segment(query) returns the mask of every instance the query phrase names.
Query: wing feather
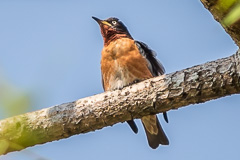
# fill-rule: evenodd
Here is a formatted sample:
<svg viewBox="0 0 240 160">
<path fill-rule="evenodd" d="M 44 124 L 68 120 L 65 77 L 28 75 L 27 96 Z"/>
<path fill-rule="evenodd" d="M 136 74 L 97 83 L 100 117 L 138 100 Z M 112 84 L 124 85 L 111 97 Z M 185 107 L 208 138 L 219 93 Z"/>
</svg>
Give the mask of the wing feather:
<svg viewBox="0 0 240 160">
<path fill-rule="evenodd" d="M 148 66 L 149 69 L 154 77 L 162 75 L 165 73 L 165 70 L 163 66 L 160 61 L 156 59 L 156 53 L 152 50 L 144 43 L 139 41 L 135 41 L 136 44 L 142 56 L 147 60 Z M 164 119 L 168 124 L 168 119 L 167 114 L 166 112 L 163 112 L 164 118 Z"/>
<path fill-rule="evenodd" d="M 142 56 L 146 59 L 148 63 L 148 67 L 154 77 L 161 75 L 165 73 L 165 70 L 163 66 L 160 61 L 156 59 L 156 53 L 152 50 L 144 43 L 139 41 L 135 41 L 136 44 Z"/>
</svg>

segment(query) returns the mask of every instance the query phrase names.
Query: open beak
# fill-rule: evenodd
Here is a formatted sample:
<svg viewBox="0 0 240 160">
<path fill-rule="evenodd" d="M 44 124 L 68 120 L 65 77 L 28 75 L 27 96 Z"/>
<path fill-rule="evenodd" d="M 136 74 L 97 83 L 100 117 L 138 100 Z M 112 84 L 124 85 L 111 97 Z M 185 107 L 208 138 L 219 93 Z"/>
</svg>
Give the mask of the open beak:
<svg viewBox="0 0 240 160">
<path fill-rule="evenodd" d="M 92 16 L 92 17 L 99 25 L 103 24 L 109 26 L 113 26 L 111 24 L 104 20 L 101 20 L 96 17 Z"/>
</svg>

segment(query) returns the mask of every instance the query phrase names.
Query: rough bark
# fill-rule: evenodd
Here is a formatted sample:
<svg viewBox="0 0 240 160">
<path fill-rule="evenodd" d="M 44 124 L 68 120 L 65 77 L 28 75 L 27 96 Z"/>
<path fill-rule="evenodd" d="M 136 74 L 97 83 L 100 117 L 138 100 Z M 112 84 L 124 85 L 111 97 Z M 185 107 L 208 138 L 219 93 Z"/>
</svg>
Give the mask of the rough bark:
<svg viewBox="0 0 240 160">
<path fill-rule="evenodd" d="M 239 20 L 234 23 L 230 25 L 225 24 L 224 18 L 226 17 L 237 3 L 239 3 L 239 0 L 201 0 L 201 1 L 207 10 L 208 9 L 214 17 L 216 21 L 217 21 L 222 25 L 225 30 L 231 37 L 240 48 L 240 20 Z"/>
<path fill-rule="evenodd" d="M 143 116 L 179 108 L 191 104 L 200 103 L 232 94 L 240 93 L 240 50 L 237 53 L 229 57 L 210 62 L 158 77 L 153 78 L 125 88 L 111 92 L 107 92 L 68 103 L 66 103 L 37 111 L 5 119 L 0 121 L 0 144 L 7 144 L 4 151 L 0 154 L 5 154 L 9 152 L 23 149 L 27 147 L 69 137 L 73 135 L 92 131 L 134 118 L 139 118 Z"/>
</svg>

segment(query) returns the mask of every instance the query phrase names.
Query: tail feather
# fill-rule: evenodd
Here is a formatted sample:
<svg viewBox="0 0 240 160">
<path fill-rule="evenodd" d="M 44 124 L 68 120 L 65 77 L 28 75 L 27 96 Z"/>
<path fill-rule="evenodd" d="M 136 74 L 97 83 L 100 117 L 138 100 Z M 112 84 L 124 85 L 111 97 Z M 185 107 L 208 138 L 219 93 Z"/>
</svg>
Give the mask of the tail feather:
<svg viewBox="0 0 240 160">
<path fill-rule="evenodd" d="M 165 121 L 168 123 L 169 122 L 167 114 L 167 112 L 163 112 L 163 116 Z"/>
<path fill-rule="evenodd" d="M 142 122 L 146 133 L 149 145 L 151 148 L 155 149 L 160 145 L 158 144 L 164 145 L 168 145 L 169 143 L 168 139 L 164 132 L 156 115 L 149 115 L 151 116 L 146 116 L 142 118 Z M 157 132 L 155 131 L 156 129 L 157 127 Z"/>
<path fill-rule="evenodd" d="M 137 134 L 138 133 L 138 129 L 134 121 L 135 120 L 131 120 L 127 121 L 127 122 L 133 131 L 133 132 Z"/>
</svg>

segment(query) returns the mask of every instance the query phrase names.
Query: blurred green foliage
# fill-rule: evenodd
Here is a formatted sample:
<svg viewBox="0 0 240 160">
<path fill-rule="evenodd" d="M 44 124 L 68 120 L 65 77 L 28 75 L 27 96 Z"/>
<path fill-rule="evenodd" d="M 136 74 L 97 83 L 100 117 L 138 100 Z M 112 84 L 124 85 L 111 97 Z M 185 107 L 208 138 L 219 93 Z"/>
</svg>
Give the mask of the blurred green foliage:
<svg viewBox="0 0 240 160">
<path fill-rule="evenodd" d="M 224 12 L 228 11 L 230 7 L 234 5 L 238 0 L 219 0 L 217 1 L 216 2 L 216 6 L 217 10 L 221 10 L 219 11 Z"/>
<path fill-rule="evenodd" d="M 25 113 L 30 110 L 31 103 L 31 99 L 30 94 L 22 89 L 20 89 L 12 84 L 4 78 L 0 71 L 0 119 L 6 118 L 9 117 L 20 114 Z M 9 148 L 13 148 L 16 150 L 20 150 L 24 148 L 16 143 L 14 143 L 4 138 L 4 136 L 0 136 L 0 155 L 6 152 Z M 8 134 L 12 134 L 13 136 L 18 132 L 15 126 L 8 126 L 7 130 L 2 128 L 2 129 L 7 131 Z M 32 159 L 46 159 L 32 152 L 28 151 L 25 155 L 35 157 Z M 35 139 L 30 136 L 31 135 L 25 135 L 25 137 L 23 137 L 22 141 L 26 140 L 31 141 Z M 20 152 L 23 153 L 25 152 Z"/>
<path fill-rule="evenodd" d="M 240 0 L 220 0 L 223 1 L 229 5 L 225 5 L 223 4 L 221 5 L 226 7 L 224 8 L 229 7 L 227 8 L 231 7 L 230 11 L 228 13 L 224 18 L 222 22 L 225 26 L 230 26 L 236 22 L 240 19 Z M 233 4 L 231 3 L 236 2 Z"/>
<path fill-rule="evenodd" d="M 30 107 L 31 103 L 30 96 L 27 92 L 22 90 L 11 84 L 10 83 L 10 82 L 5 80 L 1 74 L 0 77 L 0 109 L 1 113 L 0 115 L 1 119 L 20 114 L 25 113 Z"/>
</svg>

